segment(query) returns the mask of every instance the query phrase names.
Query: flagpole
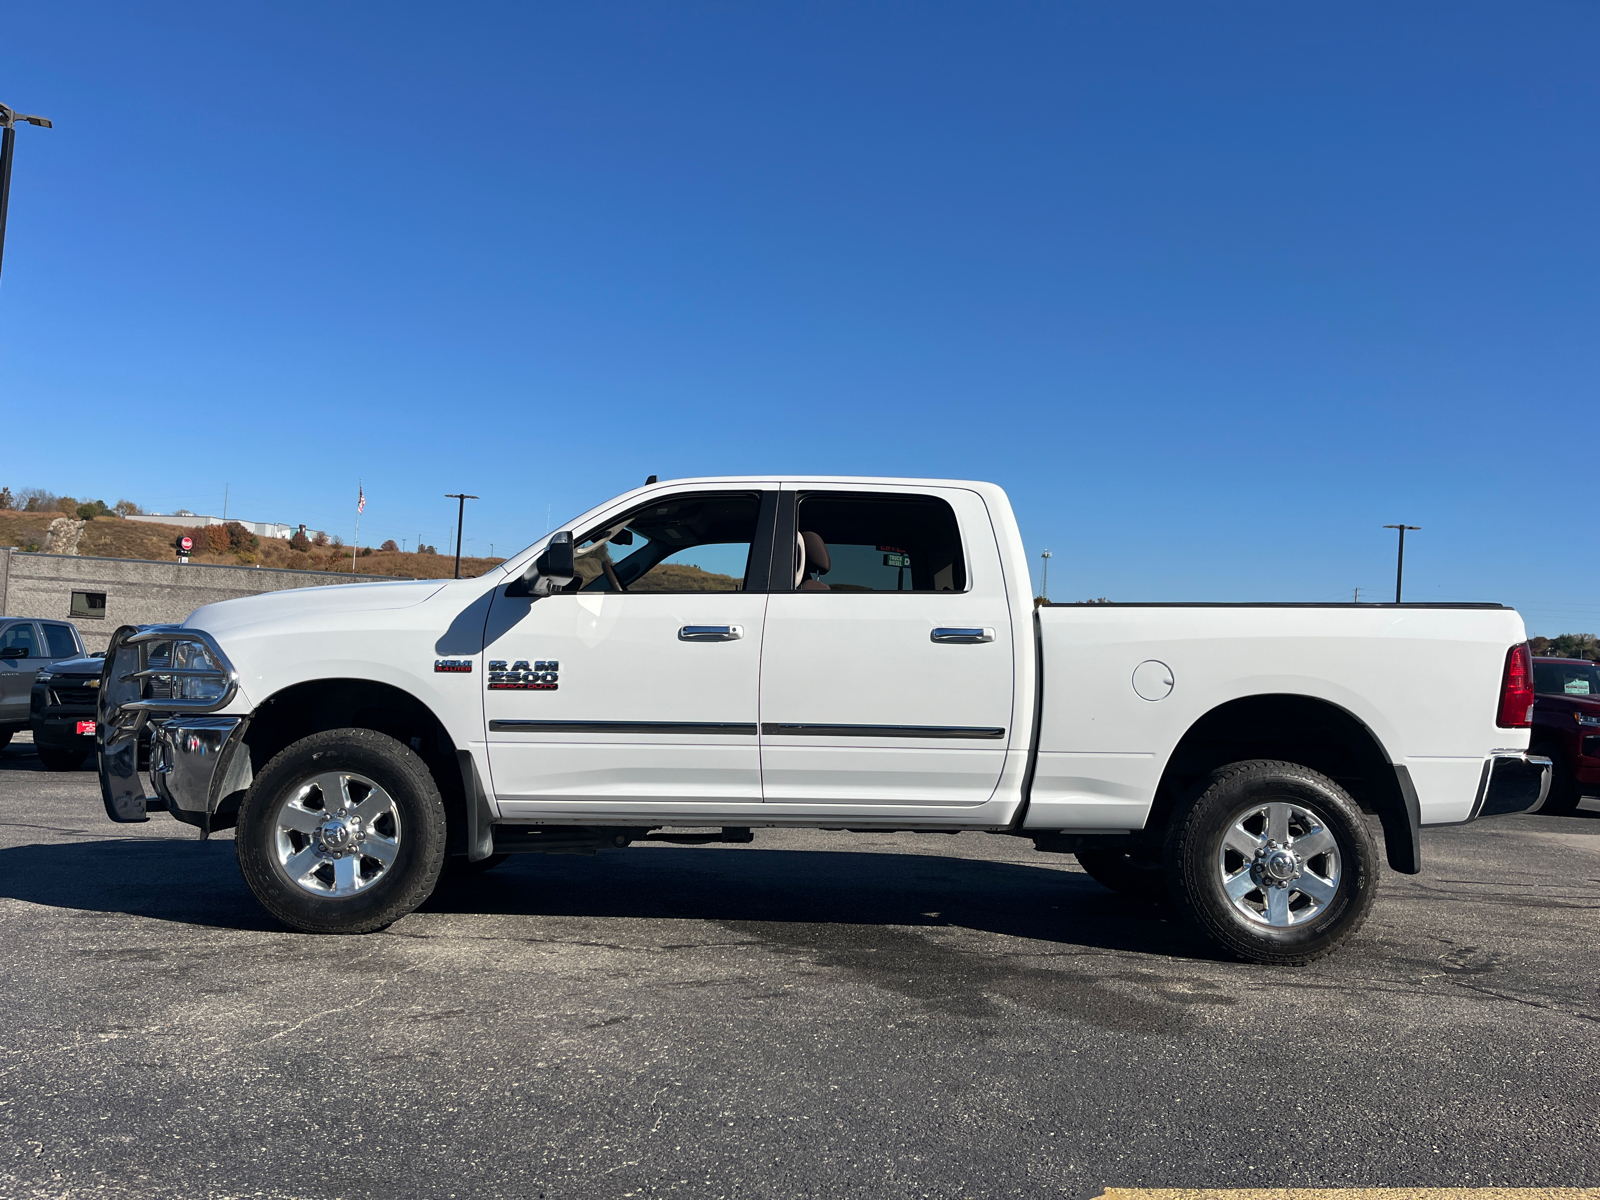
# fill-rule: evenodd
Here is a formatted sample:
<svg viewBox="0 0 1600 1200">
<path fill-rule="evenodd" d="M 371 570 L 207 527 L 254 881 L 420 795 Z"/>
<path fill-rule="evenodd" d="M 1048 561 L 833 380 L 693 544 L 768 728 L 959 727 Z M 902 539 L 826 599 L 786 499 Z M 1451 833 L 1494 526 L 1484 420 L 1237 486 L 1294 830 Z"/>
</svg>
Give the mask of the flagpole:
<svg viewBox="0 0 1600 1200">
<path fill-rule="evenodd" d="M 359 522 L 364 500 L 364 492 L 360 481 L 358 478 L 358 507 L 352 546 L 352 574 L 355 574 L 357 548 L 359 541 Z"/>
</svg>

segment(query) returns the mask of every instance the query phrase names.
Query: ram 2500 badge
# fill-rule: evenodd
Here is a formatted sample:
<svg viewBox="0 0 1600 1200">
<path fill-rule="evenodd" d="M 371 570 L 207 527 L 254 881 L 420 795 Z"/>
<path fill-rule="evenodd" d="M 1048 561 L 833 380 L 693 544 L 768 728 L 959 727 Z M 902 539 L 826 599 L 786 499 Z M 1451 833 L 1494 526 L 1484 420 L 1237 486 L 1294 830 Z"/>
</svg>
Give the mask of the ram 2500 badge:
<svg viewBox="0 0 1600 1200">
<path fill-rule="evenodd" d="M 237 825 L 237 857 L 253 894 L 277 918 L 303 931 L 378 930 L 424 901 L 444 869 L 483 870 L 510 853 L 622 847 L 654 830 L 796 826 L 859 830 L 979 830 L 1031 839 L 1041 851 L 1074 853 L 1094 878 L 1115 890 L 1167 893 L 1195 927 L 1233 954 L 1264 963 L 1306 962 L 1355 931 L 1373 905 L 1380 868 L 1373 816 L 1393 870 L 1419 872 L 1421 827 L 1537 808 L 1549 787 L 1549 760 L 1528 753 L 1533 674 L 1519 614 L 1496 604 L 1033 604 L 1022 540 L 1005 494 L 995 485 L 943 480 L 749 477 L 654 482 L 599 506 L 478 579 L 349 585 L 274 593 L 201 607 L 181 625 L 119 629 L 106 658 L 98 721 L 100 781 L 111 820 L 140 822 L 159 809 L 206 832 Z M 151 788 L 141 780 L 136 749 L 142 728 L 152 731 Z"/>
</svg>

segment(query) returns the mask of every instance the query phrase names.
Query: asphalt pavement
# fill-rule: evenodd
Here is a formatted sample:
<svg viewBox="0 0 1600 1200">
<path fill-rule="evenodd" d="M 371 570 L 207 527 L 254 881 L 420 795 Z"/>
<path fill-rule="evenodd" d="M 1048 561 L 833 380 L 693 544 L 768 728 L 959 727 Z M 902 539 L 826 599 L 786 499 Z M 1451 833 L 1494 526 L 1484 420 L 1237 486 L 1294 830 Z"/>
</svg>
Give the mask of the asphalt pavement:
<svg viewBox="0 0 1600 1200">
<path fill-rule="evenodd" d="M 1064 857 L 1000 835 L 875 835 L 757 830 L 753 845 L 642 845 L 592 856 L 522 855 L 473 883 L 451 886 L 384 933 L 348 938 L 292 934 L 260 911 L 241 880 L 228 834 L 206 840 L 161 813 L 134 827 L 105 820 L 92 771 L 49 774 L 22 740 L 0 753 L 0 1193 L 8 1197 L 874 1197 L 1093 1196 L 1116 1187 L 1600 1186 L 1600 948 L 1600 811 L 1508 818 L 1425 832 L 1423 876 L 1385 875 L 1372 920 L 1340 954 L 1308 968 L 1266 969 L 1219 960 L 1162 909 L 1109 894 Z"/>
</svg>

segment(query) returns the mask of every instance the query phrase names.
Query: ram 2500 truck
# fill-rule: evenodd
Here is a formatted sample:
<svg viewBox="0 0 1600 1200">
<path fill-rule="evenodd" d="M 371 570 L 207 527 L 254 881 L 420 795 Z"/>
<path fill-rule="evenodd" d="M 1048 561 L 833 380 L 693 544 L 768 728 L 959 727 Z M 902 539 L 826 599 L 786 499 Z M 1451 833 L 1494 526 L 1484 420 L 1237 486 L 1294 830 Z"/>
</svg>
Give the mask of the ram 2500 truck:
<svg viewBox="0 0 1600 1200">
<path fill-rule="evenodd" d="M 1546 798 L 1550 762 L 1527 752 L 1534 680 L 1520 615 L 1496 604 L 1034 604 L 1021 536 L 1004 491 L 991 484 L 939 480 L 751 477 L 653 482 L 596 507 L 480 578 L 366 584 L 271 593 L 201 607 L 181 625 L 118 629 L 105 660 L 97 733 L 103 800 L 112 821 L 142 821 L 159 809 L 206 832 L 234 825 L 242 875 L 269 912 L 300 931 L 349 933 L 381 929 L 425 900 L 444 869 L 480 870 L 512 852 L 572 852 L 624 846 L 652 831 L 719 826 L 741 841 L 751 827 L 994 832 L 1031 839 L 1040 850 L 1075 853 L 1090 875 L 1116 890 L 1168 894 L 1193 925 L 1229 952 L 1260 963 L 1303 963 L 1326 952 L 1361 925 L 1374 900 L 1380 866 L 1367 815 L 1375 817 L 1393 870 L 1420 871 L 1420 827 L 1536 808 Z M 152 792 L 138 772 L 138 739 L 150 731 Z"/>
</svg>

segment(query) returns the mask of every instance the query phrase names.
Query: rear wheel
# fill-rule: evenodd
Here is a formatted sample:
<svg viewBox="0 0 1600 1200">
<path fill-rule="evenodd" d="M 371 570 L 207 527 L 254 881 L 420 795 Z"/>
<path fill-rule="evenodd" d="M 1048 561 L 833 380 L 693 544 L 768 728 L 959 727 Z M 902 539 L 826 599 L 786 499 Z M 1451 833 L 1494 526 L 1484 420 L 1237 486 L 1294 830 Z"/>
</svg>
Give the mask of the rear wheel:
<svg viewBox="0 0 1600 1200">
<path fill-rule="evenodd" d="M 13 734 L 13 730 L 0 730 L 0 749 L 4 749 L 9 744 L 12 739 Z"/>
<path fill-rule="evenodd" d="M 264 907 L 284 923 L 308 933 L 360 933 L 380 929 L 417 908 L 434 890 L 443 863 L 446 834 L 444 803 L 423 759 L 394 738 L 366 729 L 340 729 L 317 734 L 291 745 L 271 760 L 246 793 L 237 819 L 236 852 L 245 880 Z"/>
<path fill-rule="evenodd" d="M 52 771 L 72 771 L 81 768 L 87 755 L 82 751 L 45 747 L 38 747 L 37 754 L 45 768 Z"/>
<path fill-rule="evenodd" d="M 1173 896 L 1188 919 L 1211 940 L 1239 958 L 1263 964 L 1305 964 L 1328 953 L 1363 924 L 1376 895 L 1378 862 L 1375 845 L 1356 804 L 1340 786 L 1324 775 L 1298 764 L 1262 760 L 1232 764 L 1213 772 L 1203 787 L 1176 813 L 1169 828 L 1165 857 Z"/>
</svg>

